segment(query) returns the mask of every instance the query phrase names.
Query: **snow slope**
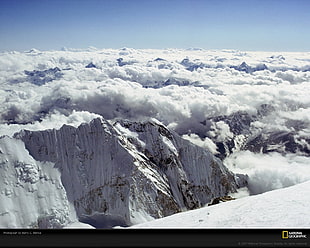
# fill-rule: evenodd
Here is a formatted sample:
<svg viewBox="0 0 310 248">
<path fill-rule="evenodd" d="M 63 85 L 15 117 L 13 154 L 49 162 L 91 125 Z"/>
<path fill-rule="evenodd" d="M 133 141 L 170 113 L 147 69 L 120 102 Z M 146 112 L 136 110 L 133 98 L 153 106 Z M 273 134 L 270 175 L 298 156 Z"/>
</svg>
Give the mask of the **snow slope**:
<svg viewBox="0 0 310 248">
<path fill-rule="evenodd" d="M 70 206 L 67 195 L 60 178 L 60 172 L 49 162 L 40 162 L 33 159 L 26 149 L 22 141 L 4 136 L 0 138 L 0 226 L 10 228 L 60 228 L 76 220 L 75 216 L 71 214 Z"/>
<path fill-rule="evenodd" d="M 129 228 L 297 228 L 310 228 L 310 220 L 308 216 L 310 212 L 310 181 L 302 183 L 286 188 L 271 191 L 261 194 L 242 198 L 206 207 L 177 214 L 160 219 L 132 226 Z"/>
</svg>

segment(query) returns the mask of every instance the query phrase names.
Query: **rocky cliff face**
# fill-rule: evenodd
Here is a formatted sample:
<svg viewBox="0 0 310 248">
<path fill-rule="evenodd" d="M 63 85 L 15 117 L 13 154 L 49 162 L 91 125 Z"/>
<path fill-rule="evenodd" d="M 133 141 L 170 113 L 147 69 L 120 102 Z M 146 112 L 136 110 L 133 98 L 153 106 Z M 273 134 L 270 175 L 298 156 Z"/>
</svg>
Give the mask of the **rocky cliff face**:
<svg viewBox="0 0 310 248">
<path fill-rule="evenodd" d="M 221 162 L 205 149 L 196 146 L 177 135 L 155 120 L 136 122 L 120 120 L 112 123 L 99 118 L 88 124 L 83 124 L 76 128 L 64 125 L 60 130 L 30 131 L 23 131 L 15 135 L 15 139 L 21 139 L 32 158 L 39 163 L 50 162 L 60 171 L 62 184 L 65 190 L 68 201 L 73 203 L 79 220 L 83 221 L 98 227 L 110 227 L 114 225 L 130 225 L 154 218 L 160 218 L 184 210 L 193 209 L 205 205 L 213 198 L 223 196 L 230 192 L 234 192 L 240 186 L 241 179 L 226 169 Z"/>
</svg>

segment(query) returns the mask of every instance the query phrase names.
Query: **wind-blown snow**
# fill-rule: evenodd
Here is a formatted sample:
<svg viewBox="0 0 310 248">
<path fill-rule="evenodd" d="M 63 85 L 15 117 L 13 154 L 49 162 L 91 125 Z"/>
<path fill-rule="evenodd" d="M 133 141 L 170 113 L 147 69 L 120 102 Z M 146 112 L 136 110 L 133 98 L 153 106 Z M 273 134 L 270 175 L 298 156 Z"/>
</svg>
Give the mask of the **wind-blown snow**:
<svg viewBox="0 0 310 248">
<path fill-rule="evenodd" d="M 132 226 L 129 228 L 271 228 L 310 228 L 310 221 L 308 217 L 310 209 L 310 180 L 303 183 L 283 189 L 280 189 L 254 196 L 247 197 L 206 207 L 199 209 L 177 214 L 160 219 Z"/>
</svg>

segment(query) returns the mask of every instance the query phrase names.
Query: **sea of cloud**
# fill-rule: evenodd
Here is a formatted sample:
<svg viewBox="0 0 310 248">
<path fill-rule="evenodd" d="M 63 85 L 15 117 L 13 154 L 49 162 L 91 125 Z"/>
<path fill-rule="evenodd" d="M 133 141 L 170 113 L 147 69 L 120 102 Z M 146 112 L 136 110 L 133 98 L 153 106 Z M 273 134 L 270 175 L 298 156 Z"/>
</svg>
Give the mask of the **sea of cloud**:
<svg viewBox="0 0 310 248">
<path fill-rule="evenodd" d="M 150 49 L 140 50 L 127 48 L 117 49 L 98 49 L 92 48 L 87 50 L 39 51 L 35 49 L 24 52 L 5 52 L 0 54 L 0 135 L 11 135 L 22 129 L 38 130 L 54 128 L 59 128 L 64 124 L 77 125 L 83 122 L 87 122 L 100 115 L 107 119 L 119 118 L 119 117 L 137 120 L 152 117 L 156 118 L 181 135 L 196 144 L 211 150 L 214 154 L 218 153 L 216 142 L 222 142 L 233 137 L 230 127 L 223 121 L 209 121 L 217 116 L 230 115 L 238 111 L 242 111 L 255 116 L 262 105 L 271 106 L 272 111 L 251 123 L 250 129 L 252 133 L 260 133 L 278 131 L 294 132 L 297 141 L 307 146 L 310 135 L 310 53 L 246 52 L 231 50 L 186 50 L 174 49 L 154 50 Z M 251 175 L 250 187 L 253 194 L 297 183 L 307 179 L 301 172 L 309 172 L 309 159 L 299 154 L 264 154 L 245 151 L 237 151 L 224 160 L 233 171 L 238 168 Z"/>
</svg>

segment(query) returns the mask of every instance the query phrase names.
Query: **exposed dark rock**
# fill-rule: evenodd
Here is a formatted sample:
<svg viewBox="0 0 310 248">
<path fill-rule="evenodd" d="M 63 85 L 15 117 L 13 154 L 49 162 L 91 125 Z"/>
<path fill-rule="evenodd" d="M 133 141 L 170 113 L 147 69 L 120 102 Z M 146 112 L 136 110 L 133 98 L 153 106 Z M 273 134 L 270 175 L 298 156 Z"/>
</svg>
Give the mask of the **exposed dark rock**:
<svg viewBox="0 0 310 248">
<path fill-rule="evenodd" d="M 253 67 L 249 66 L 246 62 L 241 63 L 239 66 L 233 66 L 229 67 L 239 71 L 248 73 L 252 73 L 256 71 L 267 70 L 268 70 L 267 66 L 264 64 L 260 64 L 255 67 Z"/>
<path fill-rule="evenodd" d="M 248 140 L 244 147 L 245 150 L 249 150 L 257 153 L 261 152 L 265 153 L 274 152 L 279 152 L 284 154 L 291 153 L 301 153 L 307 156 L 310 156 L 310 149 L 309 151 L 310 143 L 310 139 L 308 138 L 303 139 L 303 144 L 299 142 L 295 132 L 279 131 L 272 131 L 274 132 L 261 133 L 255 136 Z"/>
<path fill-rule="evenodd" d="M 96 65 L 91 62 L 86 66 L 84 67 L 86 68 L 97 68 Z"/>
<path fill-rule="evenodd" d="M 222 196 L 224 197 L 219 197 L 215 198 L 211 201 L 212 202 L 207 205 L 210 206 L 218 204 L 221 202 L 225 202 L 237 199 L 230 196 Z"/>
<path fill-rule="evenodd" d="M 32 84 L 39 85 L 39 86 L 57 79 L 59 79 L 64 75 L 58 67 L 54 67 L 56 68 L 53 68 L 41 71 L 39 70 L 27 71 L 26 69 L 24 72 L 27 76 L 27 80 L 31 82 Z"/>
</svg>

